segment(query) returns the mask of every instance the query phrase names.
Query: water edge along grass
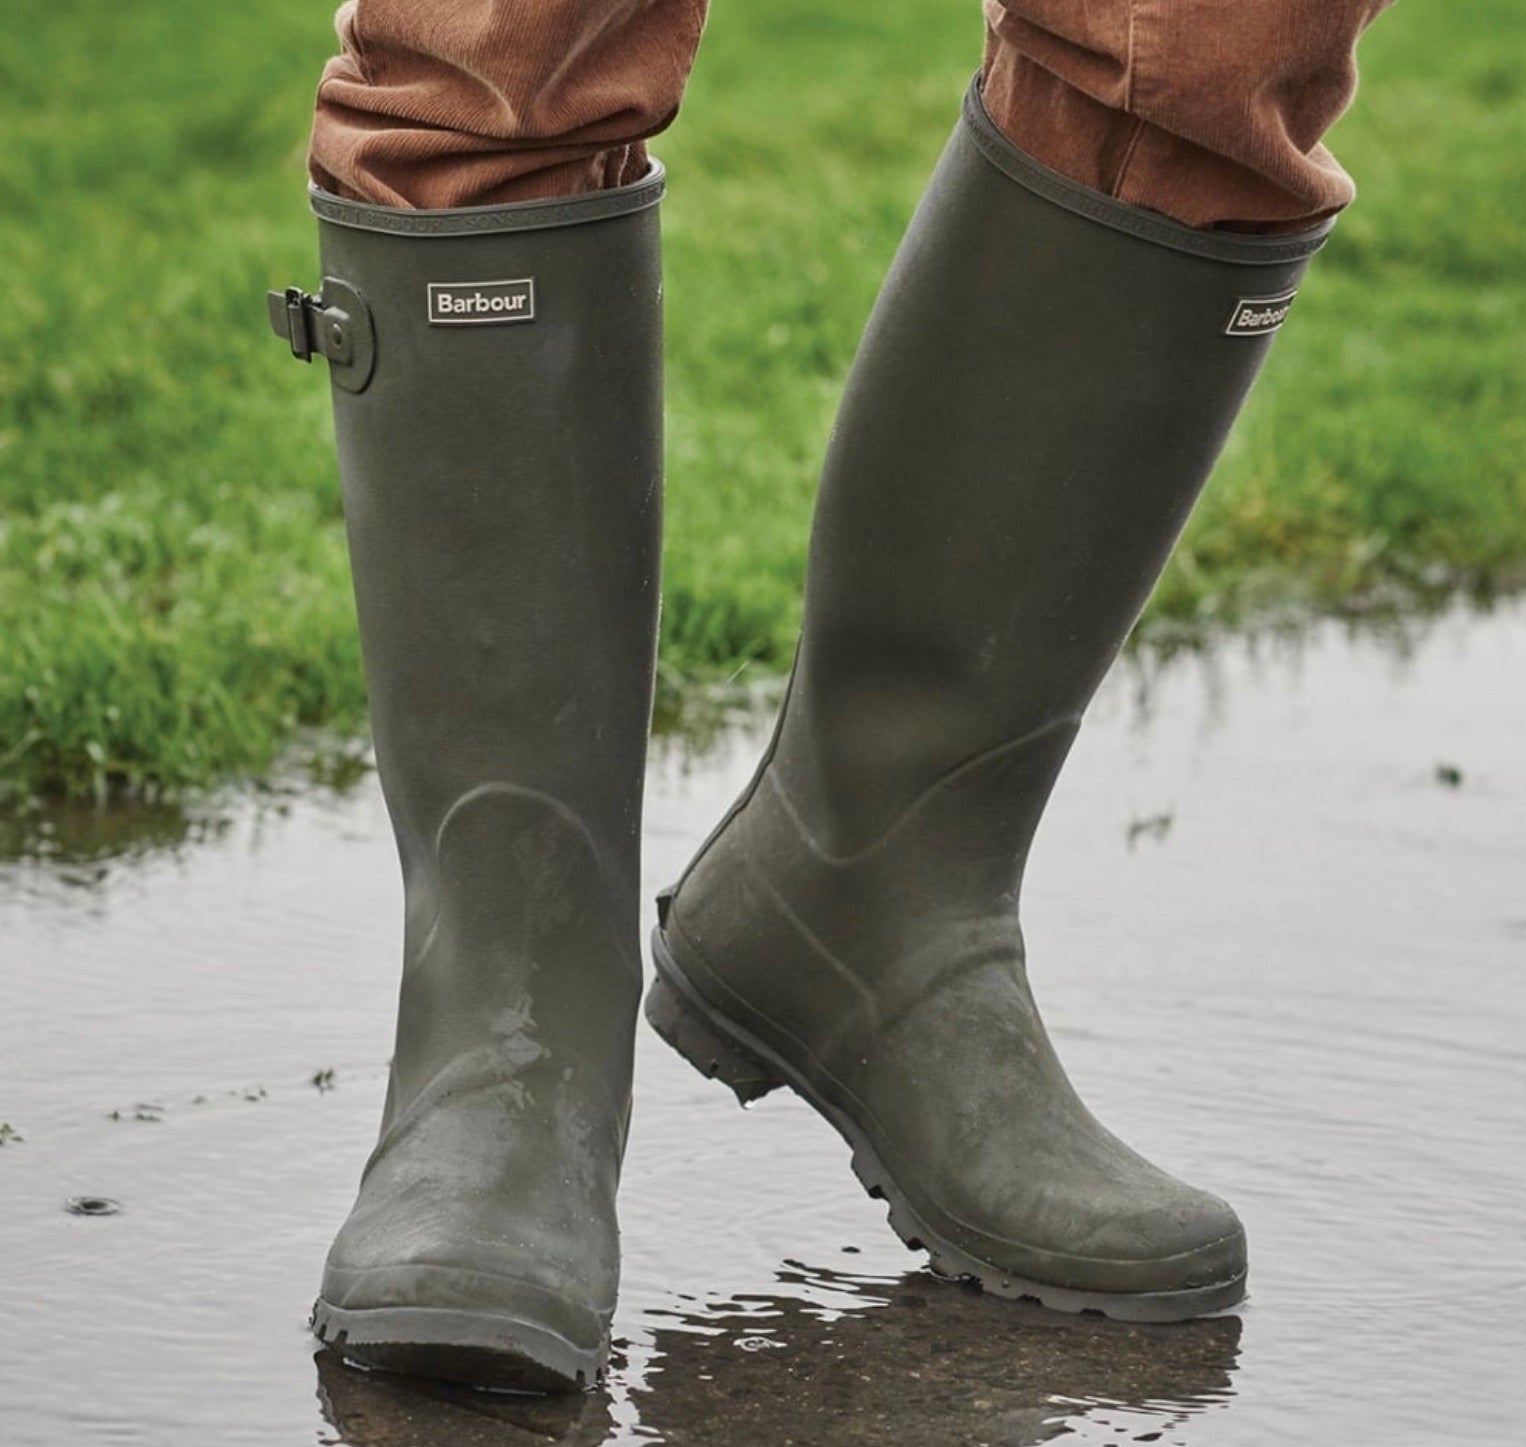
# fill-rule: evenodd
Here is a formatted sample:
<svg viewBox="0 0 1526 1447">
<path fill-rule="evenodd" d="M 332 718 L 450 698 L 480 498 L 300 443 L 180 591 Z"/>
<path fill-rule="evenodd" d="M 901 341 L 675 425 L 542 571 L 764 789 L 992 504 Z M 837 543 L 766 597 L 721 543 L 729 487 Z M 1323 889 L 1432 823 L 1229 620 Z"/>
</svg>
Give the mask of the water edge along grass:
<svg viewBox="0 0 1526 1447">
<path fill-rule="evenodd" d="M 12 0 L 0 18 L 0 238 L 9 284 L 0 319 L 0 798 L 174 793 L 265 771 L 305 729 L 341 740 L 364 729 L 364 705 L 322 371 L 293 364 L 264 328 L 263 290 L 317 277 L 301 162 L 312 86 L 332 41 L 327 7 L 297 0 L 210 9 L 179 0 L 127 7 L 96 0 Z M 1364 92 L 1331 141 L 1363 192 L 1319 263 L 1150 612 L 1154 621 L 1236 620 L 1276 604 L 1318 609 L 1514 583 L 1526 567 L 1526 145 L 1526 82 L 1508 44 L 1517 23 L 1512 0 L 1461 0 L 1452 6 L 1398 6 L 1363 44 Z M 794 643 L 815 473 L 842 380 L 881 275 L 949 127 L 980 45 L 974 0 L 890 0 L 870 10 L 842 0 L 772 0 L 767 6 L 716 6 L 683 116 L 656 147 L 667 165 L 669 480 L 662 680 L 669 699 L 696 681 L 786 667 Z"/>
</svg>

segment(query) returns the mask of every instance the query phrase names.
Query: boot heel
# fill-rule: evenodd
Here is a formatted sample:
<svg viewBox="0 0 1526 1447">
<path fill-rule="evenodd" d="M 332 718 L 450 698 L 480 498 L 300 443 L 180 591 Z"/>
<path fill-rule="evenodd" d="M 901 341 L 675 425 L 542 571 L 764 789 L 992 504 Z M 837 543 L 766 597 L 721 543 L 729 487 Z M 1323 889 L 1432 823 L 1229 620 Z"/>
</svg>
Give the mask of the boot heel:
<svg viewBox="0 0 1526 1447">
<path fill-rule="evenodd" d="M 645 998 L 644 1013 L 657 1034 L 699 1072 L 730 1087 L 740 1104 L 745 1106 L 784 1084 L 758 1057 L 705 1018 L 701 1008 L 687 999 L 682 988 L 673 984 L 659 970 Z"/>
</svg>

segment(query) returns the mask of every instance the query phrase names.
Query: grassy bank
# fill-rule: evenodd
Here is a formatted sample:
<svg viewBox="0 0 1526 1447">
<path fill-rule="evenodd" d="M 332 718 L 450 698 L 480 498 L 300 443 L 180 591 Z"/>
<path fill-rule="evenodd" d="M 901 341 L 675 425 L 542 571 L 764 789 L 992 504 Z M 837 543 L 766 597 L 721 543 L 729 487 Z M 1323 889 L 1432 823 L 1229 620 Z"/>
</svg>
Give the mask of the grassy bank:
<svg viewBox="0 0 1526 1447">
<path fill-rule="evenodd" d="M 179 788 L 264 768 L 301 727 L 361 728 L 363 705 L 321 371 L 294 365 L 263 330 L 263 289 L 313 277 L 313 232 L 302 201 L 302 149 L 313 76 L 332 43 L 324 0 L 213 7 L 183 1 L 7 0 L 0 24 L 0 253 L 8 264 L 0 327 L 0 794 Z M 1295 321 L 1153 606 L 1160 614 L 1215 616 L 1289 596 L 1324 606 L 1379 587 L 1510 578 L 1526 564 L 1526 219 L 1526 85 L 1512 52 L 1514 0 L 1411 1 L 1380 22 L 1365 45 L 1365 94 L 1334 140 L 1364 192 L 1308 283 Z M 979 46 L 974 0 L 770 0 L 717 7 L 684 115 L 659 147 L 674 181 L 666 209 L 670 349 L 669 522 L 663 649 L 668 682 L 788 663 L 816 468 L 839 386 L 880 274 L 952 119 Z"/>
</svg>

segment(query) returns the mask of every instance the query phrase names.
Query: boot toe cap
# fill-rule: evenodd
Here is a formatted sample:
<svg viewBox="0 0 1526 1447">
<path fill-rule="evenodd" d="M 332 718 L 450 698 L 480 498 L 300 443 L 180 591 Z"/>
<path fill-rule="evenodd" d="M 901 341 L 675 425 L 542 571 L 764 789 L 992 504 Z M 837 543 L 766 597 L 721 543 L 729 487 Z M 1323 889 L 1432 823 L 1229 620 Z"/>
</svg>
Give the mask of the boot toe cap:
<svg viewBox="0 0 1526 1447">
<path fill-rule="evenodd" d="M 1100 1292 L 1182 1293 L 1229 1283 L 1244 1276 L 1247 1262 L 1246 1233 L 1231 1206 L 1213 1194 L 1187 1187 L 1166 1176 L 1164 1182 L 1147 1180 L 1126 1188 L 1119 1199 L 1094 1198 L 1080 1207 L 1069 1223 L 1057 1223 L 1054 1230 L 1042 1232 L 1039 1255 L 1042 1274 L 1062 1285 Z M 1151 1188 L 1169 1182 L 1162 1192 Z"/>
</svg>

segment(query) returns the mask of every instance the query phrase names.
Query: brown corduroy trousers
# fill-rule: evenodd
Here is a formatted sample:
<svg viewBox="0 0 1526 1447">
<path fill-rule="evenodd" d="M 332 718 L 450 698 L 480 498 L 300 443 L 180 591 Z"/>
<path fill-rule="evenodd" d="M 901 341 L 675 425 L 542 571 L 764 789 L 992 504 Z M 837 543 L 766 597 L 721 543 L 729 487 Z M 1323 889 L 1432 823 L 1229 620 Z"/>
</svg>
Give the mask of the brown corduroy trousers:
<svg viewBox="0 0 1526 1447">
<path fill-rule="evenodd" d="M 1320 141 L 1354 94 L 1356 37 L 1390 0 L 985 0 L 984 96 L 993 119 L 1020 149 L 1084 185 L 1192 225 L 1274 230 L 1300 226 L 1344 208 L 1354 194 L 1351 180 Z M 671 123 L 677 111 L 704 24 L 708 0 L 347 0 L 336 17 L 343 52 L 327 65 L 319 87 L 309 169 L 317 185 L 345 197 L 401 207 L 432 209 L 568 194 L 624 183 L 647 168 L 645 141 Z"/>
</svg>

